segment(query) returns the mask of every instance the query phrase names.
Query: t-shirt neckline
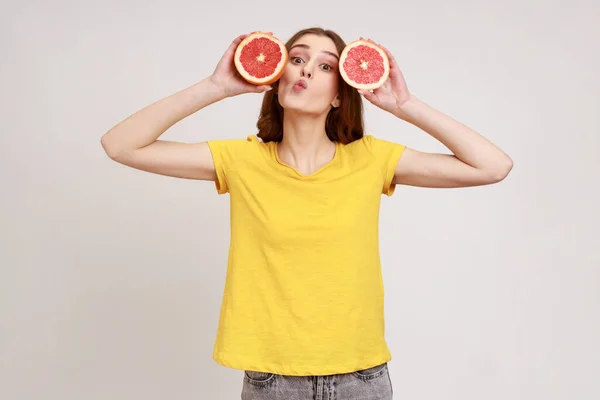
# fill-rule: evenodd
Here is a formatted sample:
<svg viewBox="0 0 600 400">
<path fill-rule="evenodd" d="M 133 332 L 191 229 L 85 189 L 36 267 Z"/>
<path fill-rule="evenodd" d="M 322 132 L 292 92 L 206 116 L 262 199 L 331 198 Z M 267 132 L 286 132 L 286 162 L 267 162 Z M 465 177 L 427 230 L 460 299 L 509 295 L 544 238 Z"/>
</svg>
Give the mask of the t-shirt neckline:
<svg viewBox="0 0 600 400">
<path fill-rule="evenodd" d="M 294 172 L 298 176 L 304 179 L 308 179 L 313 177 L 331 165 L 336 162 L 339 157 L 340 150 L 339 141 L 333 141 L 335 145 L 335 152 L 333 158 L 327 163 L 309 175 L 305 175 L 301 173 L 292 166 L 287 164 L 280 159 L 278 153 L 278 146 L 279 142 L 274 142 L 273 149 L 274 155 L 277 162 L 284 167 L 288 168 Z"/>
</svg>

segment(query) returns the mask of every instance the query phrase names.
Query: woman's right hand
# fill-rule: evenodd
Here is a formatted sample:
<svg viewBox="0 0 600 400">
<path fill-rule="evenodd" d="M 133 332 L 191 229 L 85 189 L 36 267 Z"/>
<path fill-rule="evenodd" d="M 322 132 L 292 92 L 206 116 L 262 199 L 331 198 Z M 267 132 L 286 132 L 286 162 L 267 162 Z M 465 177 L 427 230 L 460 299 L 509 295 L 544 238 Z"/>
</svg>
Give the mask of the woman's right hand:
<svg viewBox="0 0 600 400">
<path fill-rule="evenodd" d="M 210 78 L 213 83 L 221 90 L 226 97 L 230 97 L 246 93 L 262 93 L 273 88 L 268 85 L 254 85 L 244 80 L 235 67 L 234 56 L 236 50 L 241 41 L 250 34 L 243 34 L 234 39 L 218 63 L 213 73 Z"/>
</svg>

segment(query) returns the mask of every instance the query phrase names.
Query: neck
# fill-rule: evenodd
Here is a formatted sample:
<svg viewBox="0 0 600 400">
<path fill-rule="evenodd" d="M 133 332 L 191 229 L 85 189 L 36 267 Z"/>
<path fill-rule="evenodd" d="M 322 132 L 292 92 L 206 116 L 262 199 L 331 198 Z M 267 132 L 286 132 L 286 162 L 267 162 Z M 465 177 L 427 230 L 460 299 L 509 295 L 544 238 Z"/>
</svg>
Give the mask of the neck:
<svg viewBox="0 0 600 400">
<path fill-rule="evenodd" d="M 317 116 L 313 115 L 296 113 L 293 111 L 288 110 L 284 113 L 283 124 L 283 139 L 278 145 L 278 154 L 280 159 L 287 164 L 292 166 L 298 170 L 311 172 L 318 169 L 332 160 L 335 154 L 335 144 L 326 135 L 325 128 L 326 114 Z"/>
</svg>

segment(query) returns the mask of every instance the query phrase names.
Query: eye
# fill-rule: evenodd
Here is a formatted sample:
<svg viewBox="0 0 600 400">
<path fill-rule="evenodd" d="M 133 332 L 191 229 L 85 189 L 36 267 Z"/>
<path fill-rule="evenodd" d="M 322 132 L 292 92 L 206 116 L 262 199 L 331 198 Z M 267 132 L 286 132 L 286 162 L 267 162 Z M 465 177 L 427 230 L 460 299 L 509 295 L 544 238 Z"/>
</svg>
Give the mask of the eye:
<svg viewBox="0 0 600 400">
<path fill-rule="evenodd" d="M 322 65 L 328 68 L 323 69 L 326 71 L 330 71 L 334 69 L 333 68 L 331 65 L 327 64 L 320 64 Z M 301 59 L 303 58 L 297 57 L 290 57 L 290 58 L 294 64 L 298 64 L 298 63 L 294 61 L 298 59 L 300 60 L 305 61 Z"/>
</svg>

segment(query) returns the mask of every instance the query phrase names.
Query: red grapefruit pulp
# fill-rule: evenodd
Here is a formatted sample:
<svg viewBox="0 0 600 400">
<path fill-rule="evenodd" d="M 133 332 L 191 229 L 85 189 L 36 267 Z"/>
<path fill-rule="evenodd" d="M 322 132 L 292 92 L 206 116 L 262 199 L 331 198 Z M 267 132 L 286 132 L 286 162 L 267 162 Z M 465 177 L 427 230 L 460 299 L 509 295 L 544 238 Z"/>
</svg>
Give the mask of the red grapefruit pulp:
<svg viewBox="0 0 600 400">
<path fill-rule="evenodd" d="M 347 45 L 342 52 L 340 56 L 339 67 L 342 78 L 351 86 L 357 89 L 364 90 L 373 90 L 383 85 L 388 78 L 390 69 L 389 60 L 384 50 L 372 43 L 364 40 L 357 40 Z"/>
<path fill-rule="evenodd" d="M 261 32 L 256 32 L 246 37 L 238 46 L 235 51 L 234 60 L 236 69 L 245 80 L 255 85 L 268 85 L 276 81 L 283 75 L 287 61 L 288 55 L 287 50 L 283 42 L 269 33 Z"/>
</svg>

